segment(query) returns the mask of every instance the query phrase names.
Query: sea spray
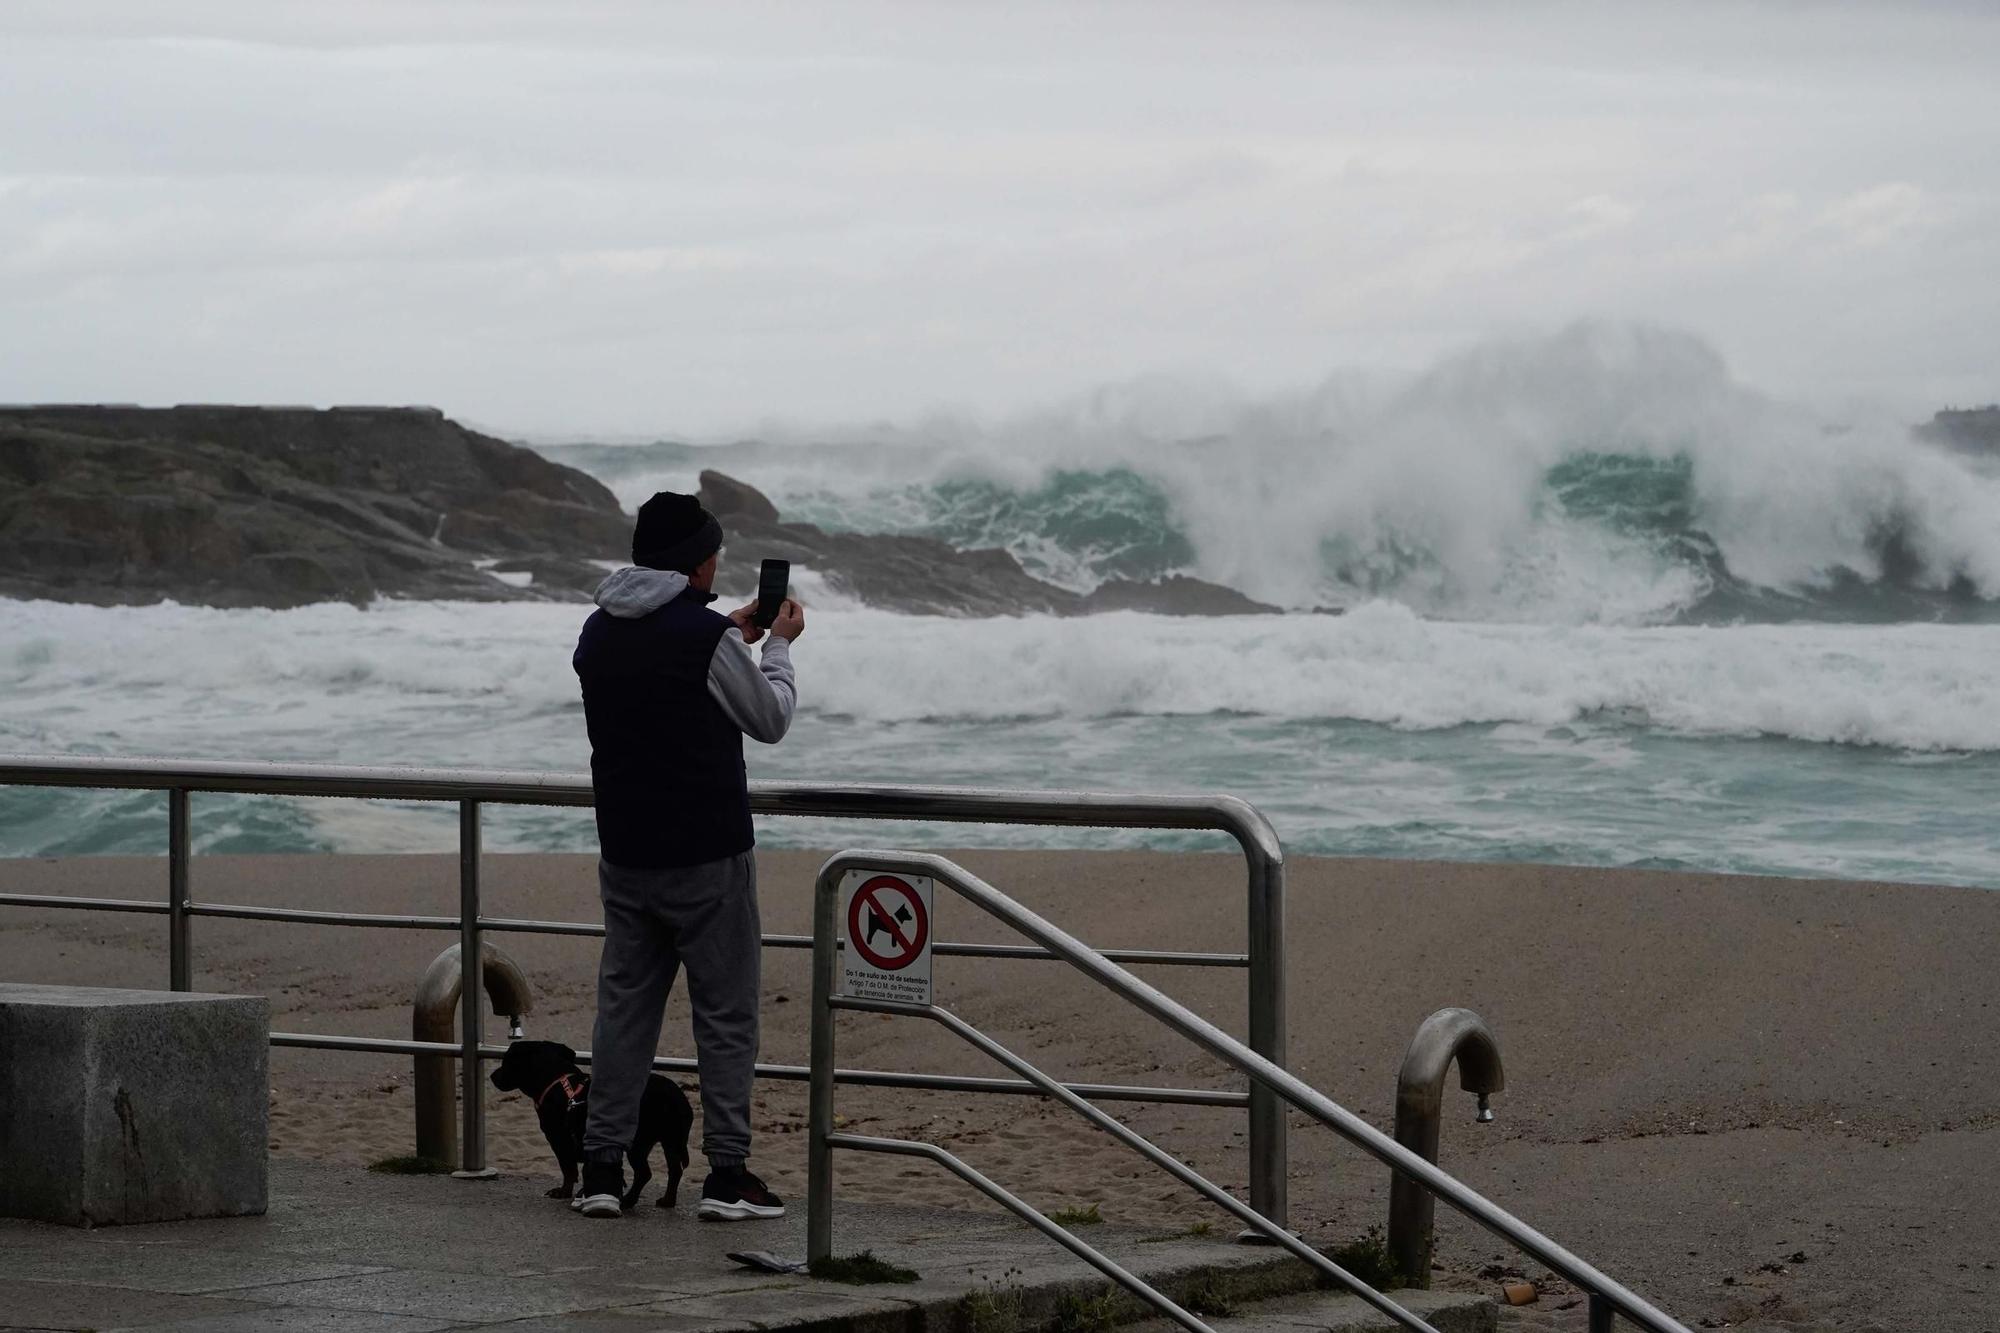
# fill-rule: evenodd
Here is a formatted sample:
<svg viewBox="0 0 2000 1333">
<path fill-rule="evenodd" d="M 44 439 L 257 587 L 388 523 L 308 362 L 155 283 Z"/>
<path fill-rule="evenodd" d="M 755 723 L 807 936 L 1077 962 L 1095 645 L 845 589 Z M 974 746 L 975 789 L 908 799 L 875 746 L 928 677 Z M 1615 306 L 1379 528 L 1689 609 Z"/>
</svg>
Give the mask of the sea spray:
<svg viewBox="0 0 2000 1333">
<path fill-rule="evenodd" d="M 962 545 L 1003 545 L 1038 574 L 1083 591 L 1101 579 L 1192 572 L 1295 609 L 1395 599 L 1430 617 L 1584 624 L 1789 620 L 2000 619 L 2000 478 L 1979 460 L 1913 440 L 1905 422 L 1851 412 L 1834 421 L 1737 384 L 1714 352 L 1692 336 L 1643 327 L 1586 322 L 1549 337 L 1481 343 L 1399 384 L 1337 376 L 1317 390 L 1252 401 L 1217 388 L 1154 379 L 997 424 L 877 431 L 871 438 L 697 448 L 680 444 L 551 452 L 601 474 L 630 504 L 660 485 L 691 487 L 702 466 L 732 471 L 768 491 L 788 516 L 840 529 L 926 532 Z"/>
</svg>

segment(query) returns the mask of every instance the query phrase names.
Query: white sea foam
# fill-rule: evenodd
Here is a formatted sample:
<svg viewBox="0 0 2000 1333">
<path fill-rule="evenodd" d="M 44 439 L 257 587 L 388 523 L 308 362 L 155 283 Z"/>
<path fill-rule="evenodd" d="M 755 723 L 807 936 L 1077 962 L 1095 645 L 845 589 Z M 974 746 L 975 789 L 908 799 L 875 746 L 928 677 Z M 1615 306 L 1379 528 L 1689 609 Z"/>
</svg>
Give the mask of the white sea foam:
<svg viewBox="0 0 2000 1333">
<path fill-rule="evenodd" d="M 1299 616 L 1200 621 L 1120 614 L 1080 620 L 925 621 L 870 612 L 854 616 L 820 642 L 816 707 L 884 720 L 1238 712 L 1293 719 L 1349 719 L 1423 730 L 1502 721 L 1548 726 L 1592 718 L 1688 735 L 1758 735 L 1925 750 L 2000 750 L 2000 627 L 1937 626 L 1553 627 L 1426 621 L 1399 605 L 1373 602 L 1343 617 Z"/>
<path fill-rule="evenodd" d="M 807 608 L 809 622 L 813 611 L 823 615 L 863 609 L 862 603 L 850 593 L 834 586 L 819 572 L 803 565 L 793 564 L 791 571 L 791 590 L 801 604 Z"/>
<path fill-rule="evenodd" d="M 1346 615 L 1182 619 L 1123 613 L 1085 618 L 950 619 L 820 607 L 800 651 L 804 709 L 879 723 L 1105 718 L 1235 713 L 1281 719 L 1352 720 L 1417 730 L 1496 722 L 1545 727 L 1581 721 L 1690 736 L 1763 736 L 1916 750 L 2000 751 L 2000 626 L 1551 627 L 1424 620 L 1399 604 L 1370 603 Z M 574 768 L 584 760 L 578 694 L 567 656 L 585 608 L 563 604 L 382 603 L 366 611 L 332 604 L 280 611 L 156 607 L 109 609 L 40 602 L 0 602 L 0 749 L 149 751 Z"/>
<path fill-rule="evenodd" d="M 1552 860 L 1991 883 L 1990 808 L 2000 775 L 2000 627 L 1795 625 L 1722 628 L 1557 628 L 1422 620 L 1400 604 L 1370 603 L 1347 615 L 1190 620 L 1123 614 L 1074 620 L 908 617 L 818 603 L 806 579 L 799 586 L 816 613 L 798 653 L 803 711 L 787 743 L 748 755 L 756 777 L 1237 792 L 1266 810 L 1294 850 L 1342 854 Z M 587 607 L 547 603 L 326 605 L 279 612 L 162 606 L 115 609 L 0 600 L 0 752 L 154 754 L 237 759 L 583 770 L 588 746 L 568 651 Z M 195 803 L 195 842 L 200 851 L 447 850 L 455 838 L 449 810 L 401 804 L 214 796 Z M 157 794 L 0 789 L 0 855 L 158 852 L 166 831 Z M 792 845 L 1134 845 L 1143 835 L 767 819 L 759 837 Z M 496 850 L 592 850 L 587 811 L 494 810 L 487 843 Z M 1845 742 L 1842 749 L 1756 739 Z"/>
<path fill-rule="evenodd" d="M 1709 592 L 1709 573 L 1642 525 L 1572 521 L 1548 503 L 1549 469 L 1582 453 L 1687 464 L 1691 528 L 1707 536 L 1733 576 L 1758 587 L 1811 591 L 1843 569 L 1868 582 L 1883 573 L 1884 540 L 1894 534 L 1922 567 L 1917 583 L 1939 589 L 1959 578 L 1985 598 L 2000 597 L 2000 475 L 1968 458 L 1912 442 L 1906 421 L 1849 411 L 1835 422 L 1737 384 L 1714 352 L 1691 335 L 1637 326 L 1586 322 L 1546 337 L 1485 342 L 1399 384 L 1337 375 L 1315 390 L 1254 401 L 1220 386 L 1157 378 L 1095 392 L 1048 410 L 994 423 L 933 420 L 903 429 L 873 428 L 860 440 L 717 453 L 791 513 L 862 530 L 920 527 L 939 519 L 922 488 L 972 479 L 1028 492 L 1060 469 L 1129 467 L 1162 489 L 1194 551 L 1190 571 L 1292 607 L 1390 597 L 1429 615 L 1530 622 L 1636 624 L 1669 621 Z M 1071 583 L 1088 576 L 1041 532 L 1025 529 L 1002 537 L 1038 568 Z M 615 482 L 629 506 L 658 486 L 691 487 L 702 460 L 682 459 L 667 469 L 622 473 Z"/>
</svg>

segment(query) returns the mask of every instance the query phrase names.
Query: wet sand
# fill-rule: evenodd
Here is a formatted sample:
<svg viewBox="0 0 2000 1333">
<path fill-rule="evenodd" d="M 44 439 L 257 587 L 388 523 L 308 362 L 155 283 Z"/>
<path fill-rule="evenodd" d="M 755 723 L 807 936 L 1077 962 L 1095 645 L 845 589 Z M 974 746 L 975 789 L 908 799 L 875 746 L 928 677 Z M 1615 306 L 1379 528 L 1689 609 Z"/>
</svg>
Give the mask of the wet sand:
<svg viewBox="0 0 2000 1333">
<path fill-rule="evenodd" d="M 1288 865 L 1291 1059 L 1298 1074 L 1386 1129 L 1402 1050 L 1424 1015 L 1447 1004 L 1477 1009 L 1498 1031 L 1508 1075 L 1495 1124 L 1474 1126 L 1471 1099 L 1449 1086 L 1441 1161 L 1472 1185 L 1692 1324 L 1775 1329 L 1988 1329 L 2000 1327 L 2000 1048 L 1990 1026 L 2000 1012 L 2000 896 L 1977 890 L 1571 868 L 1302 859 Z M 839 1107 L 850 1128 L 938 1140 L 1043 1206 L 1097 1204 L 1107 1217 L 1180 1228 L 1216 1214 L 1059 1110 L 1026 1099 L 842 1089 Z M 196 988 L 267 993 L 281 1029 L 404 1037 L 415 980 L 451 934 L 196 920 Z M 1231 950 L 1243 945 L 1242 863 L 1225 855 L 970 851 L 956 859 L 1094 944 Z M 1157 1025 L 1105 1002 L 1080 978 L 1054 963 L 939 959 L 939 1000 L 1048 1069 L 1078 1079 L 1228 1087 L 1235 1081 Z M 359 1164 L 412 1150 L 409 1061 L 331 1052 L 273 1051 L 273 1153 Z M 193 873 L 197 900 L 370 911 L 454 912 L 455 856 L 199 857 Z M 0 979 L 164 987 L 164 919 L 157 917 L 0 908 Z M 1342 1241 L 1386 1220 L 1386 1172 L 1324 1131 L 1301 1123 L 1292 1138 L 1293 1222 L 1320 1239 Z M 535 985 L 529 1034 L 589 1045 L 595 941 L 502 936 Z M 495 915 L 594 920 L 594 862 L 585 856 L 496 855 L 486 858 L 486 910 Z M 843 1065 L 983 1074 L 997 1072 L 933 1024 L 849 1014 L 839 1030 Z M 1245 1184 L 1241 1114 L 1171 1107 L 1114 1107 L 1131 1123 L 1232 1188 Z M 0 861 L 0 884 L 13 891 L 160 899 L 162 859 Z M 759 1084 L 757 1165 L 782 1194 L 802 1190 L 804 1093 L 798 1084 Z M 840 1163 L 839 1189 L 856 1197 L 986 1207 L 955 1181 L 922 1164 L 866 1157 Z M 765 971 L 765 1059 L 804 1063 L 806 954 L 769 951 Z M 509 1177 L 494 1188 L 546 1188 L 555 1172 L 526 1103 L 496 1096 L 491 1107 L 492 1160 Z M 1441 1211 L 1438 1282 L 1497 1287 L 1497 1270 L 1537 1267 Z M 817 853 L 771 852 L 760 858 L 766 929 L 804 933 Z M 1144 975 L 1234 1032 L 1244 1031 L 1243 973 L 1151 968 Z M 1520 1326 L 1583 1327 L 1558 1289 L 1515 1319 Z M 938 938 L 1002 940 L 994 929 L 943 903 Z M 662 1053 L 689 1054 L 685 1004 L 674 998 Z"/>
</svg>

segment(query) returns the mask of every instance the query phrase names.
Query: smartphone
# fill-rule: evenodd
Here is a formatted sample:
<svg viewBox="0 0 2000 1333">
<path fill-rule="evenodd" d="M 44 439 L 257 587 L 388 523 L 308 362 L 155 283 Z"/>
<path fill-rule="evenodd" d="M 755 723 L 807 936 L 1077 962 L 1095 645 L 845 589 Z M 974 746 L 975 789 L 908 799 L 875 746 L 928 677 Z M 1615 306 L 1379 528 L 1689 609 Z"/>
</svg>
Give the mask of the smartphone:
<svg viewBox="0 0 2000 1333">
<path fill-rule="evenodd" d="M 765 558 L 761 564 L 756 608 L 752 617 L 753 624 L 760 628 L 767 628 L 774 622 L 788 594 L 789 586 L 789 561 Z"/>
</svg>

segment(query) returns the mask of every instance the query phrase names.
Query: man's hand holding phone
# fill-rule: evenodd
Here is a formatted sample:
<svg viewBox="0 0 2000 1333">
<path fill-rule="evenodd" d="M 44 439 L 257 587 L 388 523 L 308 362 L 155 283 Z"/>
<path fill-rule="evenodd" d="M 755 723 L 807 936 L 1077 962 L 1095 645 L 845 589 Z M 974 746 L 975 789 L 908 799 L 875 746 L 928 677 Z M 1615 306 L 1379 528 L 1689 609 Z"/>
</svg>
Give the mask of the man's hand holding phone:
<svg viewBox="0 0 2000 1333">
<path fill-rule="evenodd" d="M 795 600 L 787 598 L 781 604 L 779 611 L 770 628 L 771 634 L 793 642 L 805 632 L 805 609 Z"/>
<path fill-rule="evenodd" d="M 790 641 L 795 640 L 803 634 L 805 626 L 805 610 L 795 599 L 785 598 L 770 628 L 770 633 Z M 728 613 L 727 617 L 741 632 L 746 644 L 756 644 L 766 631 L 754 623 L 758 602 L 753 602 Z"/>
<path fill-rule="evenodd" d="M 755 644 L 763 637 L 765 630 L 754 622 L 758 604 L 754 601 L 727 614 L 727 618 L 741 633 L 746 644 Z"/>
<path fill-rule="evenodd" d="M 785 560 L 765 559 L 760 566 L 759 593 L 756 601 L 729 614 L 728 618 L 739 628 L 747 644 L 755 644 L 767 629 L 790 642 L 804 632 L 804 612 L 796 601 L 788 597 L 790 564 Z"/>
</svg>

